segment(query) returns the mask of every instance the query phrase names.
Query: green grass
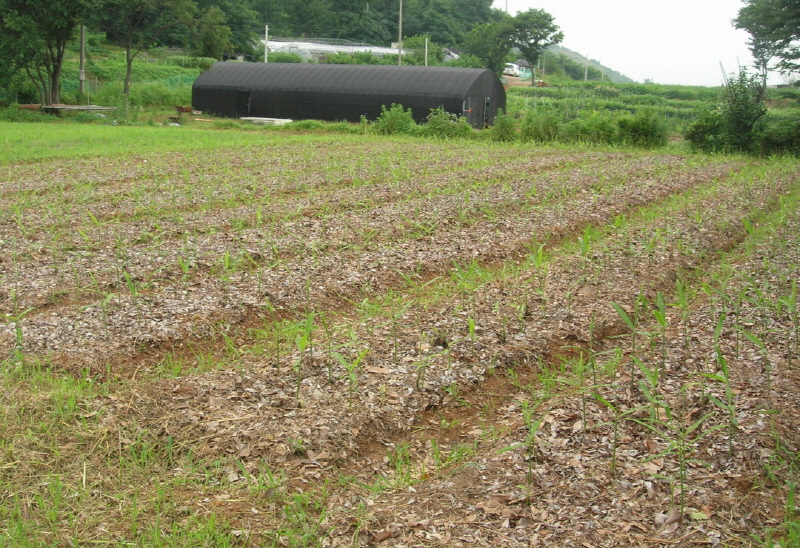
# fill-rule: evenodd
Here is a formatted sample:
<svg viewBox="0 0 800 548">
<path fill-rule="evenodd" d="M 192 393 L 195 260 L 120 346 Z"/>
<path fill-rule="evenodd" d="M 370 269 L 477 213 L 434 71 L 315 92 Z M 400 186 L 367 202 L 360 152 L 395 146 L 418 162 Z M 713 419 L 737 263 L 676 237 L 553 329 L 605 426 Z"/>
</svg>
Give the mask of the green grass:
<svg viewBox="0 0 800 548">
<path fill-rule="evenodd" d="M 189 152 L 214 151 L 259 144 L 267 146 L 285 144 L 289 141 L 312 141 L 321 138 L 312 135 L 292 135 L 242 131 L 211 131 L 203 127 L 125 126 L 83 125 L 68 123 L 37 124 L 0 122 L 0 163 L 40 160 L 46 158 L 105 157 L 158 152 Z M 351 137 L 337 136 L 338 141 Z M 329 141 L 332 137 L 320 137 Z"/>
</svg>

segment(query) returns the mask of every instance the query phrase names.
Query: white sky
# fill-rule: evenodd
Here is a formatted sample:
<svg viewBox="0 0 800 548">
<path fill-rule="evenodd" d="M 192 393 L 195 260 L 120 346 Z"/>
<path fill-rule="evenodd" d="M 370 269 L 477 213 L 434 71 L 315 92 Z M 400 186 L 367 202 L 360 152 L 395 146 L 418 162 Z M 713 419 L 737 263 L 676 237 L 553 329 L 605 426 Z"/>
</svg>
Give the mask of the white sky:
<svg viewBox="0 0 800 548">
<path fill-rule="evenodd" d="M 751 65 L 753 61 L 746 44 L 749 36 L 745 31 L 736 30 L 731 23 L 744 3 L 738 0 L 495 0 L 493 7 L 508 11 L 512 15 L 531 8 L 542 9 L 551 14 L 564 34 L 563 46 L 588 57 L 639 82 L 649 79 L 656 83 L 667 84 L 718 86 L 722 84 L 721 62 L 727 74 L 736 73 L 739 65 Z M 772 75 L 768 81 L 772 84 L 783 82 L 778 75 Z"/>
</svg>

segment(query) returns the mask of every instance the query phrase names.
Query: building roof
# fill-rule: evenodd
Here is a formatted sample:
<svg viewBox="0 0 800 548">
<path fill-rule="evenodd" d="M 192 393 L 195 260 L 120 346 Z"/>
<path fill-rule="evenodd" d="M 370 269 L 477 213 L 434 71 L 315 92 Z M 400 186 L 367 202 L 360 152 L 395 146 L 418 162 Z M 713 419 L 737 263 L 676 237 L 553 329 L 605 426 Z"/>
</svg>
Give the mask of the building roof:
<svg viewBox="0 0 800 548">
<path fill-rule="evenodd" d="M 462 98 L 478 80 L 495 75 L 487 69 L 412 66 L 316 64 L 296 63 L 252 63 L 224 62 L 217 63 L 208 71 L 202 73 L 194 83 L 196 88 L 231 88 L 268 89 L 279 91 L 322 91 L 331 93 L 346 92 L 361 94 L 390 94 L 406 96 L 440 96 Z"/>
<path fill-rule="evenodd" d="M 358 121 L 362 115 L 375 120 L 383 107 L 399 104 L 411 109 L 415 120 L 422 121 L 432 109 L 441 108 L 458 115 L 468 113 L 476 119 L 469 122 L 479 124 L 484 120 L 492 121 L 498 108 L 505 108 L 505 92 L 498 78 L 490 69 L 384 65 L 343 65 L 335 64 L 222 62 L 214 65 L 195 80 L 193 87 L 193 106 L 197 109 L 232 117 L 258 116 L 276 118 L 309 119 Z"/>
<path fill-rule="evenodd" d="M 380 57 L 386 55 L 398 55 L 398 49 L 342 40 L 328 39 L 324 40 L 318 39 L 293 39 L 279 38 L 270 40 L 266 43 L 270 53 L 271 52 L 295 53 L 306 59 L 313 59 L 332 54 L 341 53 L 353 54 L 358 53 L 370 53 Z M 403 55 L 409 54 L 410 50 L 404 49 Z"/>
</svg>

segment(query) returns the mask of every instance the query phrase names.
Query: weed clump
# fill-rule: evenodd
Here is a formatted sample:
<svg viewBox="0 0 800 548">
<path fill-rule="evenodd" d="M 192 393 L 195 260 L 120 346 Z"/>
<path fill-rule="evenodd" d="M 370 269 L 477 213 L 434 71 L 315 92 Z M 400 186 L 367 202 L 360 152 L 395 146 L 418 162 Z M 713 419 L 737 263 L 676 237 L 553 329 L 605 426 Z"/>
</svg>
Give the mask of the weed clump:
<svg viewBox="0 0 800 548">
<path fill-rule="evenodd" d="M 441 107 L 436 109 L 432 109 L 425 122 L 421 127 L 419 131 L 420 135 L 444 139 L 459 138 L 467 138 L 471 136 L 474 131 L 465 118 L 459 116 L 445 111 Z"/>
<path fill-rule="evenodd" d="M 38 111 L 32 111 L 27 109 L 19 108 L 19 104 L 13 103 L 8 108 L 0 110 L 0 121 L 9 122 L 28 122 L 32 123 L 39 122 L 53 122 L 57 120 L 58 117 Z"/>
<path fill-rule="evenodd" d="M 687 130 L 686 137 L 695 149 L 705 152 L 753 152 L 757 149 L 756 138 L 756 126 L 767 113 L 765 88 L 756 76 L 748 75 L 747 70 L 741 69 L 737 77 L 727 79 L 725 87 L 715 107 L 700 111 L 695 122 Z"/>
<path fill-rule="evenodd" d="M 410 108 L 406 110 L 399 104 L 392 103 L 389 109 L 384 106 L 381 107 L 382 112 L 375 121 L 373 127 L 376 132 L 383 135 L 393 135 L 402 134 L 409 135 L 417 133 L 418 128 L 412 116 L 412 112 Z"/>
<path fill-rule="evenodd" d="M 519 124 L 516 118 L 500 111 L 496 117 L 494 125 L 490 129 L 490 137 L 492 141 L 509 142 L 516 141 L 519 136 L 517 130 Z"/>
<path fill-rule="evenodd" d="M 653 148 L 665 146 L 668 142 L 668 128 L 664 119 L 660 117 L 651 109 L 644 109 L 639 111 L 633 117 L 623 117 L 618 120 L 619 132 L 619 138 L 622 143 L 642 148 Z"/>
</svg>

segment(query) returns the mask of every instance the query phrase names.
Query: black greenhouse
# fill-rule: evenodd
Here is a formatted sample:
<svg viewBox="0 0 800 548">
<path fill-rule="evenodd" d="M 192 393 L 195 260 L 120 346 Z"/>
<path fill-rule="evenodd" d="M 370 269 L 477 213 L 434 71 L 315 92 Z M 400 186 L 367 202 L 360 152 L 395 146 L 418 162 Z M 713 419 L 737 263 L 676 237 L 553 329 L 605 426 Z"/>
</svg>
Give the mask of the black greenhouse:
<svg viewBox="0 0 800 548">
<path fill-rule="evenodd" d="M 210 70 L 201 74 L 194 83 L 192 103 L 194 109 L 226 117 L 238 118 L 247 117 L 279 118 L 299 120 L 309 119 L 358 122 L 362 116 L 374 121 L 380 114 L 382 105 L 389 108 L 392 103 L 411 109 L 416 122 L 424 121 L 432 109 L 443 107 L 445 111 L 464 116 L 472 126 L 478 127 L 492 123 L 499 109 L 505 109 L 506 98 L 502 83 L 491 70 L 443 67 L 280 63 L 273 64 L 259 63 L 221 62 L 213 65 Z"/>
</svg>

